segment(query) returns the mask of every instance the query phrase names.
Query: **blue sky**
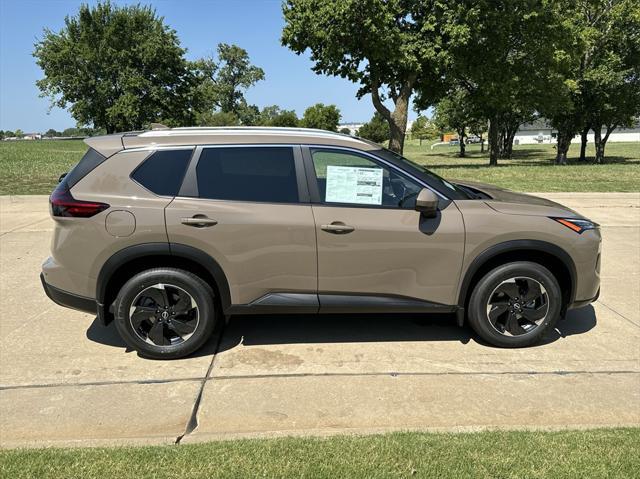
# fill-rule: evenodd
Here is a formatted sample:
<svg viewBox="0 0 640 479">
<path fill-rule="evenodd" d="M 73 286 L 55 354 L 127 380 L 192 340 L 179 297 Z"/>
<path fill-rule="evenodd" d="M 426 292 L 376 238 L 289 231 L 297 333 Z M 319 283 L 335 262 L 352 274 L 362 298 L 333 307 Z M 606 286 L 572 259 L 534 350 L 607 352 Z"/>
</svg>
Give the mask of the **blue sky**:
<svg viewBox="0 0 640 479">
<path fill-rule="evenodd" d="M 283 24 L 280 0 L 159 0 L 152 3 L 168 25 L 175 29 L 190 59 L 214 54 L 218 42 L 234 43 L 247 50 L 253 63 L 264 69 L 267 78 L 248 91 L 247 100 L 261 107 L 277 104 L 286 109 L 294 109 L 300 116 L 307 106 L 319 102 L 336 104 L 341 109 L 343 122 L 367 121 L 374 113 L 370 98 L 356 99 L 357 86 L 344 79 L 317 75 L 311 71 L 312 64 L 307 55 L 298 56 L 280 44 L 280 35 Z M 49 99 L 40 98 L 35 81 L 43 76 L 32 57 L 33 45 L 46 27 L 56 31 L 62 27 L 65 15 L 74 15 L 82 2 L 69 0 L 0 0 L 0 130 L 44 131 L 49 128 L 60 130 L 75 125 L 73 118 L 64 110 L 55 107 L 49 113 Z M 412 111 L 410 117 L 416 117 Z"/>
</svg>

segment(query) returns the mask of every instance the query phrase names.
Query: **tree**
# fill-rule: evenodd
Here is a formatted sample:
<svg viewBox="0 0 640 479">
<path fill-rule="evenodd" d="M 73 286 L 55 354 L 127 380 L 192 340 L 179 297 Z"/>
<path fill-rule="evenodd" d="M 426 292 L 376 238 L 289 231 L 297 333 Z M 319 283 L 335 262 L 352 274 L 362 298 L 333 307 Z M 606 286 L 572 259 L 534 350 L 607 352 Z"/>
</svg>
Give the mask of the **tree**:
<svg viewBox="0 0 640 479">
<path fill-rule="evenodd" d="M 283 6 L 285 23 L 281 42 L 299 55 L 310 49 L 314 72 L 342 77 L 359 84 L 358 99 L 370 93 L 375 108 L 389 124 L 390 137 L 389 149 L 401 153 L 403 149 L 410 98 L 417 83 L 435 92 L 440 76 L 437 68 L 442 58 L 441 32 L 451 26 L 446 17 L 441 14 L 439 3 L 430 1 L 386 0 L 287 0 Z M 384 103 L 389 99 L 393 104 L 393 110 Z"/>
<path fill-rule="evenodd" d="M 217 112 L 206 112 L 199 115 L 199 119 L 201 126 L 236 126 L 240 125 L 240 121 L 236 114 L 232 112 L 225 112 L 219 111 Z"/>
<path fill-rule="evenodd" d="M 424 139 L 433 139 L 438 137 L 438 132 L 437 128 L 434 123 L 424 116 L 418 116 L 411 126 L 411 136 L 420 139 L 420 144 L 421 146 Z"/>
<path fill-rule="evenodd" d="M 382 143 L 389 139 L 389 125 L 382 114 L 375 112 L 371 120 L 360 127 L 358 131 L 358 136 L 378 143 Z"/>
<path fill-rule="evenodd" d="M 570 99 L 566 107 L 550 113 L 543 112 L 558 131 L 556 164 L 564 164 L 567 160 L 567 152 L 573 137 L 579 132 L 581 137 L 580 161 L 585 161 L 588 130 L 593 129 L 596 146 L 596 163 L 604 161 L 605 146 L 611 132 L 620 126 L 628 126 L 634 124 L 634 119 L 640 111 L 640 11 L 633 0 L 610 0 L 606 1 L 588 0 L 557 2 L 560 15 L 564 15 L 571 37 L 577 46 L 573 56 L 569 59 L 572 69 L 566 76 L 565 91 L 557 94 L 563 94 Z M 602 136 L 603 126 L 606 132 Z"/>
<path fill-rule="evenodd" d="M 225 113 L 232 113 L 239 118 L 244 118 L 246 122 L 250 124 L 258 121 L 260 111 L 253 105 L 248 105 L 244 95 L 246 90 L 259 81 L 264 79 L 264 71 L 260 68 L 251 64 L 247 51 L 235 45 L 220 43 L 217 48 L 217 58 L 210 57 L 198 60 L 191 64 L 196 78 L 196 84 L 193 95 L 198 115 L 206 115 L 215 110 Z"/>
<path fill-rule="evenodd" d="M 437 128 L 442 131 L 456 131 L 459 141 L 459 157 L 465 157 L 466 153 L 466 146 L 465 141 L 467 129 L 473 124 L 477 123 L 477 116 L 468 93 L 463 89 L 460 88 L 453 91 L 447 96 L 440 100 L 436 106 L 434 116 L 434 123 Z"/>
<path fill-rule="evenodd" d="M 13 136 L 15 136 L 17 138 L 23 138 L 24 136 L 24 132 L 20 129 L 16 129 Z"/>
<path fill-rule="evenodd" d="M 351 135 L 351 130 L 349 128 L 345 127 L 344 127 L 339 130 L 340 133 L 348 135 Z"/>
<path fill-rule="evenodd" d="M 490 165 L 496 165 L 500 156 L 509 156 L 513 137 L 519 125 L 541 109 L 550 109 L 549 104 L 559 109 L 564 106 L 555 93 L 562 87 L 566 68 L 572 41 L 563 18 L 559 16 L 553 2 L 546 0 L 466 0 L 457 2 L 448 2 L 447 15 L 448 21 L 457 27 L 446 36 L 447 51 L 445 75 L 450 90 L 461 88 L 465 89 L 472 104 L 480 108 L 478 116 L 489 119 L 488 133 Z"/>
<path fill-rule="evenodd" d="M 295 127 L 299 126 L 299 120 L 296 114 L 293 110 L 283 110 L 277 105 L 264 107 L 260 115 L 260 124 L 265 126 L 284 127 Z"/>
<path fill-rule="evenodd" d="M 54 138 L 52 137 L 57 137 L 61 135 L 62 134 L 54 129 L 49 129 L 45 132 L 44 136 Z"/>
<path fill-rule="evenodd" d="M 15 137 L 15 132 L 8 130 L 7 129 L 4 133 L 4 138 L 10 138 Z"/>
<path fill-rule="evenodd" d="M 341 117 L 340 110 L 334 105 L 325 105 L 321 103 L 308 107 L 305 111 L 301 121 L 301 125 L 306 128 L 315 128 L 336 132 Z"/>
<path fill-rule="evenodd" d="M 176 32 L 165 24 L 152 7 L 139 5 L 118 7 L 105 0 L 93 6 L 82 4 L 77 15 L 65 17 L 65 26 L 57 33 L 45 28 L 43 38 L 36 42 L 33 54 L 45 77 L 36 83 L 43 96 L 50 97 L 53 106 L 67 108 L 79 124 L 104 128 L 108 133 L 139 129 L 146 123 L 162 118 L 171 118 L 181 123 L 191 123 L 187 92 L 191 89 L 191 77 Z"/>
</svg>

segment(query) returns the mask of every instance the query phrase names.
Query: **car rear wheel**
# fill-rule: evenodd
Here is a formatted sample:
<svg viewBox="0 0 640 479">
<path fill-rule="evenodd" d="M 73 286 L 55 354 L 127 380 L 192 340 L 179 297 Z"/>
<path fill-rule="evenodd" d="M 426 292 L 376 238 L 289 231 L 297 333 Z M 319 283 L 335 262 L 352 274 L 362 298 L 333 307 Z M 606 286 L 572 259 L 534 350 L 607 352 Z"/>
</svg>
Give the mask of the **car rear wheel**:
<svg viewBox="0 0 640 479">
<path fill-rule="evenodd" d="M 200 348 L 210 337 L 215 327 L 216 319 L 213 291 L 211 287 L 199 277 L 187 271 L 171 268 L 158 268 L 141 272 L 132 277 L 121 289 L 115 303 L 115 320 L 117 329 L 125 342 L 143 356 L 156 359 L 174 359 L 186 356 Z"/>
<path fill-rule="evenodd" d="M 562 295 L 558 282 L 551 272 L 540 264 L 528 262 L 515 262 L 499 266 L 486 274 L 476 285 L 469 301 L 468 316 L 470 325 L 481 338 L 493 345 L 501 347 L 525 347 L 538 343 L 548 331 L 553 330 L 560 316 L 562 308 Z"/>
</svg>

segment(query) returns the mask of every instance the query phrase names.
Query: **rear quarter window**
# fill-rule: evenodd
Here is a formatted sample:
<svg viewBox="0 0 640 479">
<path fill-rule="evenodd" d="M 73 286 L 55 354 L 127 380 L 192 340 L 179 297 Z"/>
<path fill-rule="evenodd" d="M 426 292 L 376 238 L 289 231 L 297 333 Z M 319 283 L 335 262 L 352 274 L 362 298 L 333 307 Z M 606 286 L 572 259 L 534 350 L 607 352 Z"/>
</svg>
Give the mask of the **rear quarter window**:
<svg viewBox="0 0 640 479">
<path fill-rule="evenodd" d="M 90 147 L 88 150 L 76 166 L 64 177 L 64 181 L 68 188 L 72 187 L 100 164 L 107 158 L 95 150 Z"/>
<path fill-rule="evenodd" d="M 192 154 L 192 149 L 183 149 L 181 150 L 163 150 L 157 151 L 149 157 L 132 173 L 131 178 L 138 183 L 150 191 L 160 196 L 176 196 L 179 190 Z"/>
</svg>

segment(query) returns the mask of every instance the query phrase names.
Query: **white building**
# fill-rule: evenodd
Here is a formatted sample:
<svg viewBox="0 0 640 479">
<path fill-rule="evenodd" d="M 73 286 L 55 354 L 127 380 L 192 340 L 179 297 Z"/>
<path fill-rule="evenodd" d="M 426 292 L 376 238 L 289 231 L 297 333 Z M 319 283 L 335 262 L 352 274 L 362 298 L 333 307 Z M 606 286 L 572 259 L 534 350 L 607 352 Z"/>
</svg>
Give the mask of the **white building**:
<svg viewBox="0 0 640 479">
<path fill-rule="evenodd" d="M 545 119 L 540 119 L 530 123 L 521 125 L 514 138 L 514 144 L 526 144 L 557 143 L 557 130 L 551 127 Z M 640 142 L 640 122 L 631 128 L 616 128 L 609 137 L 608 142 Z M 594 143 L 594 134 L 591 129 L 588 135 L 588 143 Z M 579 134 L 574 137 L 573 141 L 581 141 Z M 605 135 L 605 127 L 601 133 Z"/>
</svg>

